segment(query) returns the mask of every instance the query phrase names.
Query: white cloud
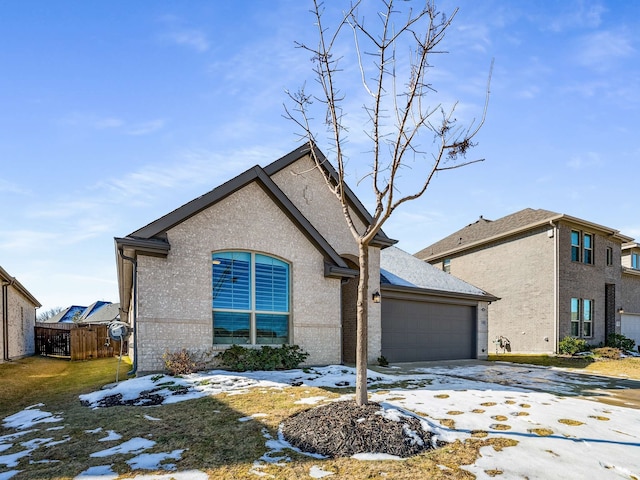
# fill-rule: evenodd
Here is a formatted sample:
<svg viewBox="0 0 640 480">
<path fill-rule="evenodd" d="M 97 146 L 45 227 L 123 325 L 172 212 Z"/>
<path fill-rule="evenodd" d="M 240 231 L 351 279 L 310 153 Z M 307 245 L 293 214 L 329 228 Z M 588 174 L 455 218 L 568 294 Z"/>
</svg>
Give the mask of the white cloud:
<svg viewBox="0 0 640 480">
<path fill-rule="evenodd" d="M 93 113 L 79 112 L 74 112 L 58 120 L 58 123 L 65 126 L 82 127 L 100 130 L 119 128 L 124 125 L 124 121 L 118 117 L 110 116 L 101 116 Z"/>
<path fill-rule="evenodd" d="M 160 35 L 161 41 L 189 48 L 201 53 L 208 51 L 210 47 L 210 42 L 205 32 L 200 29 L 188 27 L 184 26 L 184 21 L 181 17 L 174 15 L 165 15 L 159 18 L 159 22 L 166 26 L 167 32 Z"/>
<path fill-rule="evenodd" d="M 139 123 L 132 125 L 126 133 L 133 136 L 139 136 L 148 134 L 153 133 L 163 128 L 166 123 L 165 119 L 160 118 L 156 119 Z"/>
<path fill-rule="evenodd" d="M 597 70 L 605 70 L 619 59 L 630 57 L 636 52 L 633 46 L 633 37 L 626 32 L 600 31 L 584 37 L 578 46 L 579 50 L 577 56 L 578 60 L 582 65 L 593 68 Z"/>
<path fill-rule="evenodd" d="M 566 9 L 566 13 L 555 14 L 548 25 L 551 30 L 556 32 L 560 32 L 575 28 L 594 28 L 599 26 L 602 22 L 602 17 L 608 11 L 601 3 L 590 0 L 581 0 L 577 2 L 566 2 L 564 5 Z"/>
<path fill-rule="evenodd" d="M 140 205 L 144 205 L 152 199 L 161 195 L 166 196 L 168 191 L 190 189 L 199 185 L 206 185 L 207 191 L 230 179 L 252 165 L 270 163 L 283 153 L 261 148 L 250 148 L 231 152 L 220 153 L 203 150 L 194 150 L 185 152 L 172 162 L 164 165 L 146 165 L 121 177 L 115 177 L 101 183 L 96 187 L 104 190 L 104 195 L 119 203 L 137 200 Z"/>
<path fill-rule="evenodd" d="M 30 193 L 29 191 L 25 189 L 20 185 L 16 183 L 10 182 L 0 178 L 0 192 L 3 192 L 11 194 L 26 195 Z"/>
<path fill-rule="evenodd" d="M 51 242 L 59 239 L 60 234 L 55 232 L 50 232 L 39 230 L 18 229 L 3 231 L 0 237 L 0 251 L 4 251 L 7 256 L 12 256 L 17 253 L 22 252 L 37 252 L 40 254 L 47 250 L 46 246 Z"/>
<path fill-rule="evenodd" d="M 122 118 L 113 116 L 102 116 L 94 113 L 82 112 L 74 112 L 63 118 L 57 123 L 65 126 L 82 127 L 97 130 L 112 130 L 134 136 L 139 136 L 153 133 L 163 128 L 166 123 L 166 119 L 160 118 L 137 122 L 133 123 Z"/>
<path fill-rule="evenodd" d="M 185 46 L 200 52 L 205 52 L 209 50 L 210 44 L 205 33 L 199 30 L 193 29 L 178 30 L 165 34 L 164 37 L 171 42 L 181 46 Z"/>
<path fill-rule="evenodd" d="M 568 167 L 577 170 L 581 170 L 586 168 L 599 167 L 605 164 L 604 162 L 598 153 L 592 152 L 588 152 L 581 155 L 576 155 L 571 158 L 567 164 Z"/>
</svg>

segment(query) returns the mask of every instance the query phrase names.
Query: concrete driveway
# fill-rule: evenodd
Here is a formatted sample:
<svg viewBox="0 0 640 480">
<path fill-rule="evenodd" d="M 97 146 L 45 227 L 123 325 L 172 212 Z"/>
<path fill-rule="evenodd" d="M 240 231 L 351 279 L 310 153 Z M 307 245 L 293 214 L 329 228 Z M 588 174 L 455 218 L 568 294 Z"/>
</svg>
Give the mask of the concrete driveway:
<svg viewBox="0 0 640 480">
<path fill-rule="evenodd" d="M 573 396 L 617 406 L 640 409 L 640 381 L 586 374 L 559 368 L 509 363 L 474 360 L 458 360 L 452 361 L 418 362 L 392 364 L 388 368 L 368 367 L 375 371 L 400 373 L 409 375 L 427 372 L 465 379 L 502 385 L 565 396 Z"/>
</svg>

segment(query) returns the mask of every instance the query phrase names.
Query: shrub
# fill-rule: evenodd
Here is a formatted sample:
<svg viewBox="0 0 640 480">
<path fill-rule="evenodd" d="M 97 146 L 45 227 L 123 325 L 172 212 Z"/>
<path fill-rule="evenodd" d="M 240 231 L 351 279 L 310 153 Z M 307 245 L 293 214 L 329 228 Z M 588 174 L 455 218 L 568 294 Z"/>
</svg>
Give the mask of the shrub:
<svg viewBox="0 0 640 480">
<path fill-rule="evenodd" d="M 377 358 L 378 364 L 378 365 L 382 367 L 386 367 L 390 364 L 389 363 L 385 356 L 381 356 Z"/>
<path fill-rule="evenodd" d="M 233 371 L 274 370 L 292 369 L 297 367 L 310 355 L 302 350 L 296 345 L 283 345 L 279 348 L 267 346 L 263 346 L 259 349 L 243 347 L 239 345 L 232 345 L 231 347 L 217 354 L 216 357 L 223 366 Z"/>
<path fill-rule="evenodd" d="M 600 347 L 602 348 L 597 348 L 593 350 L 594 354 L 598 357 L 613 360 L 617 360 L 621 358 L 621 351 L 619 348 L 609 347 Z"/>
<path fill-rule="evenodd" d="M 623 335 L 622 334 L 612 333 L 607 338 L 606 346 L 615 348 L 620 349 L 624 351 L 630 351 L 634 350 L 635 344 L 634 340 Z"/>
<path fill-rule="evenodd" d="M 171 376 L 190 374 L 198 370 L 199 368 L 198 362 L 193 359 L 191 354 L 185 349 L 173 352 L 165 352 L 162 357 L 165 365 L 165 369 Z"/>
<path fill-rule="evenodd" d="M 559 353 L 564 354 L 573 355 L 580 352 L 584 352 L 589 350 L 589 346 L 585 340 L 573 337 L 567 336 L 562 339 L 559 343 Z"/>
</svg>

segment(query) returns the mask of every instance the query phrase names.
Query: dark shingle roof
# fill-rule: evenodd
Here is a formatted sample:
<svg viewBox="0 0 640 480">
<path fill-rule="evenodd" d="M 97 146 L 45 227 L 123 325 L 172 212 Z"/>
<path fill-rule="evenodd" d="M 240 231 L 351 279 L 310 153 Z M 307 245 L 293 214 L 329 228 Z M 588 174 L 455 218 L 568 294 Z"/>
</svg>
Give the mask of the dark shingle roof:
<svg viewBox="0 0 640 480">
<path fill-rule="evenodd" d="M 493 239 L 503 237 L 540 226 L 551 221 L 564 220 L 575 223 L 586 225 L 592 228 L 603 231 L 615 236 L 623 242 L 631 240 L 631 238 L 621 234 L 616 230 L 571 216 L 542 209 L 535 209 L 527 208 L 493 221 L 480 217 L 480 219 L 435 243 L 417 252 L 415 256 L 422 260 L 430 260 L 446 254 L 465 250 L 472 246 L 481 244 Z"/>
<path fill-rule="evenodd" d="M 417 252 L 415 256 L 422 260 L 449 251 L 460 249 L 465 246 L 496 236 L 520 229 L 529 225 L 551 220 L 558 217 L 560 214 L 547 210 L 527 208 L 494 221 L 480 217 L 480 219 L 435 243 Z"/>
</svg>

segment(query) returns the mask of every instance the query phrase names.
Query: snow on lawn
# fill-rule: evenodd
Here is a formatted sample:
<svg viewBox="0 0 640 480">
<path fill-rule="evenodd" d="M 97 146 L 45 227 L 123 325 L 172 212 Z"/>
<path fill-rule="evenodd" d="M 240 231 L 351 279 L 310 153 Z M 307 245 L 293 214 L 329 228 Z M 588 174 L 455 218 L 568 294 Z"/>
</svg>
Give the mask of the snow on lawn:
<svg viewBox="0 0 640 480">
<path fill-rule="evenodd" d="M 498 452 L 491 447 L 483 448 L 476 463 L 465 468 L 481 479 L 491 478 L 485 471 L 501 471 L 500 479 L 522 479 L 640 478 L 640 411 L 576 398 L 577 393 L 611 387 L 611 382 L 601 377 L 570 375 L 558 370 L 524 366 L 517 367 L 495 364 L 428 368 L 407 372 L 394 368 L 386 369 L 389 373 L 368 372 L 371 399 L 383 404 L 390 419 L 412 411 L 423 419 L 423 425 L 438 438 L 447 441 L 470 438 L 475 432 L 487 432 L 488 436 L 515 439 L 518 444 Z M 121 382 L 112 388 L 80 396 L 84 404 L 97 409 L 106 398 L 118 395 L 124 400 L 137 402 L 143 392 L 159 395 L 165 404 L 221 393 L 243 394 L 253 387 L 281 389 L 291 386 L 326 387 L 354 387 L 355 370 L 344 365 L 300 370 L 236 373 L 217 371 L 189 375 L 180 378 L 158 375 L 141 377 Z M 178 450 L 167 453 L 142 453 L 155 443 L 138 437 L 111 448 L 95 452 L 92 457 L 108 457 L 118 454 L 129 454 L 127 462 L 133 469 L 157 468 L 175 469 L 183 452 Z M 19 440 L 19 434 L 40 422 L 62 421 L 61 417 L 40 410 L 34 406 L 2 420 L 4 426 L 19 431 L 0 438 L 0 452 Z M 280 436 L 274 439 L 265 431 L 266 454 L 255 462 L 251 472 L 259 476 L 266 465 L 277 465 L 290 460 L 286 452 L 294 449 Z M 0 456 L 0 467 L 15 467 L 20 456 L 28 455 L 47 439 L 25 445 L 25 450 L 14 456 Z M 108 478 L 111 474 L 109 465 L 87 470 L 77 478 Z M 315 464 L 308 474 L 315 479 L 331 474 Z M 317 404 L 328 399 L 311 395 L 297 403 Z M 381 460 L 375 451 L 355 457 L 364 460 Z M 174 471 L 166 478 L 180 478 L 188 473 Z M 14 471 L 0 471 L 0 479 L 10 478 Z M 118 434 L 109 430 L 106 438 L 115 440 Z M 248 421 L 264 415 L 258 414 L 239 421 Z M 177 462 L 165 465 L 159 463 L 170 459 Z M 143 415 L 151 421 L 163 421 L 157 418 Z M 85 433 L 101 433 L 100 428 Z"/>
</svg>

